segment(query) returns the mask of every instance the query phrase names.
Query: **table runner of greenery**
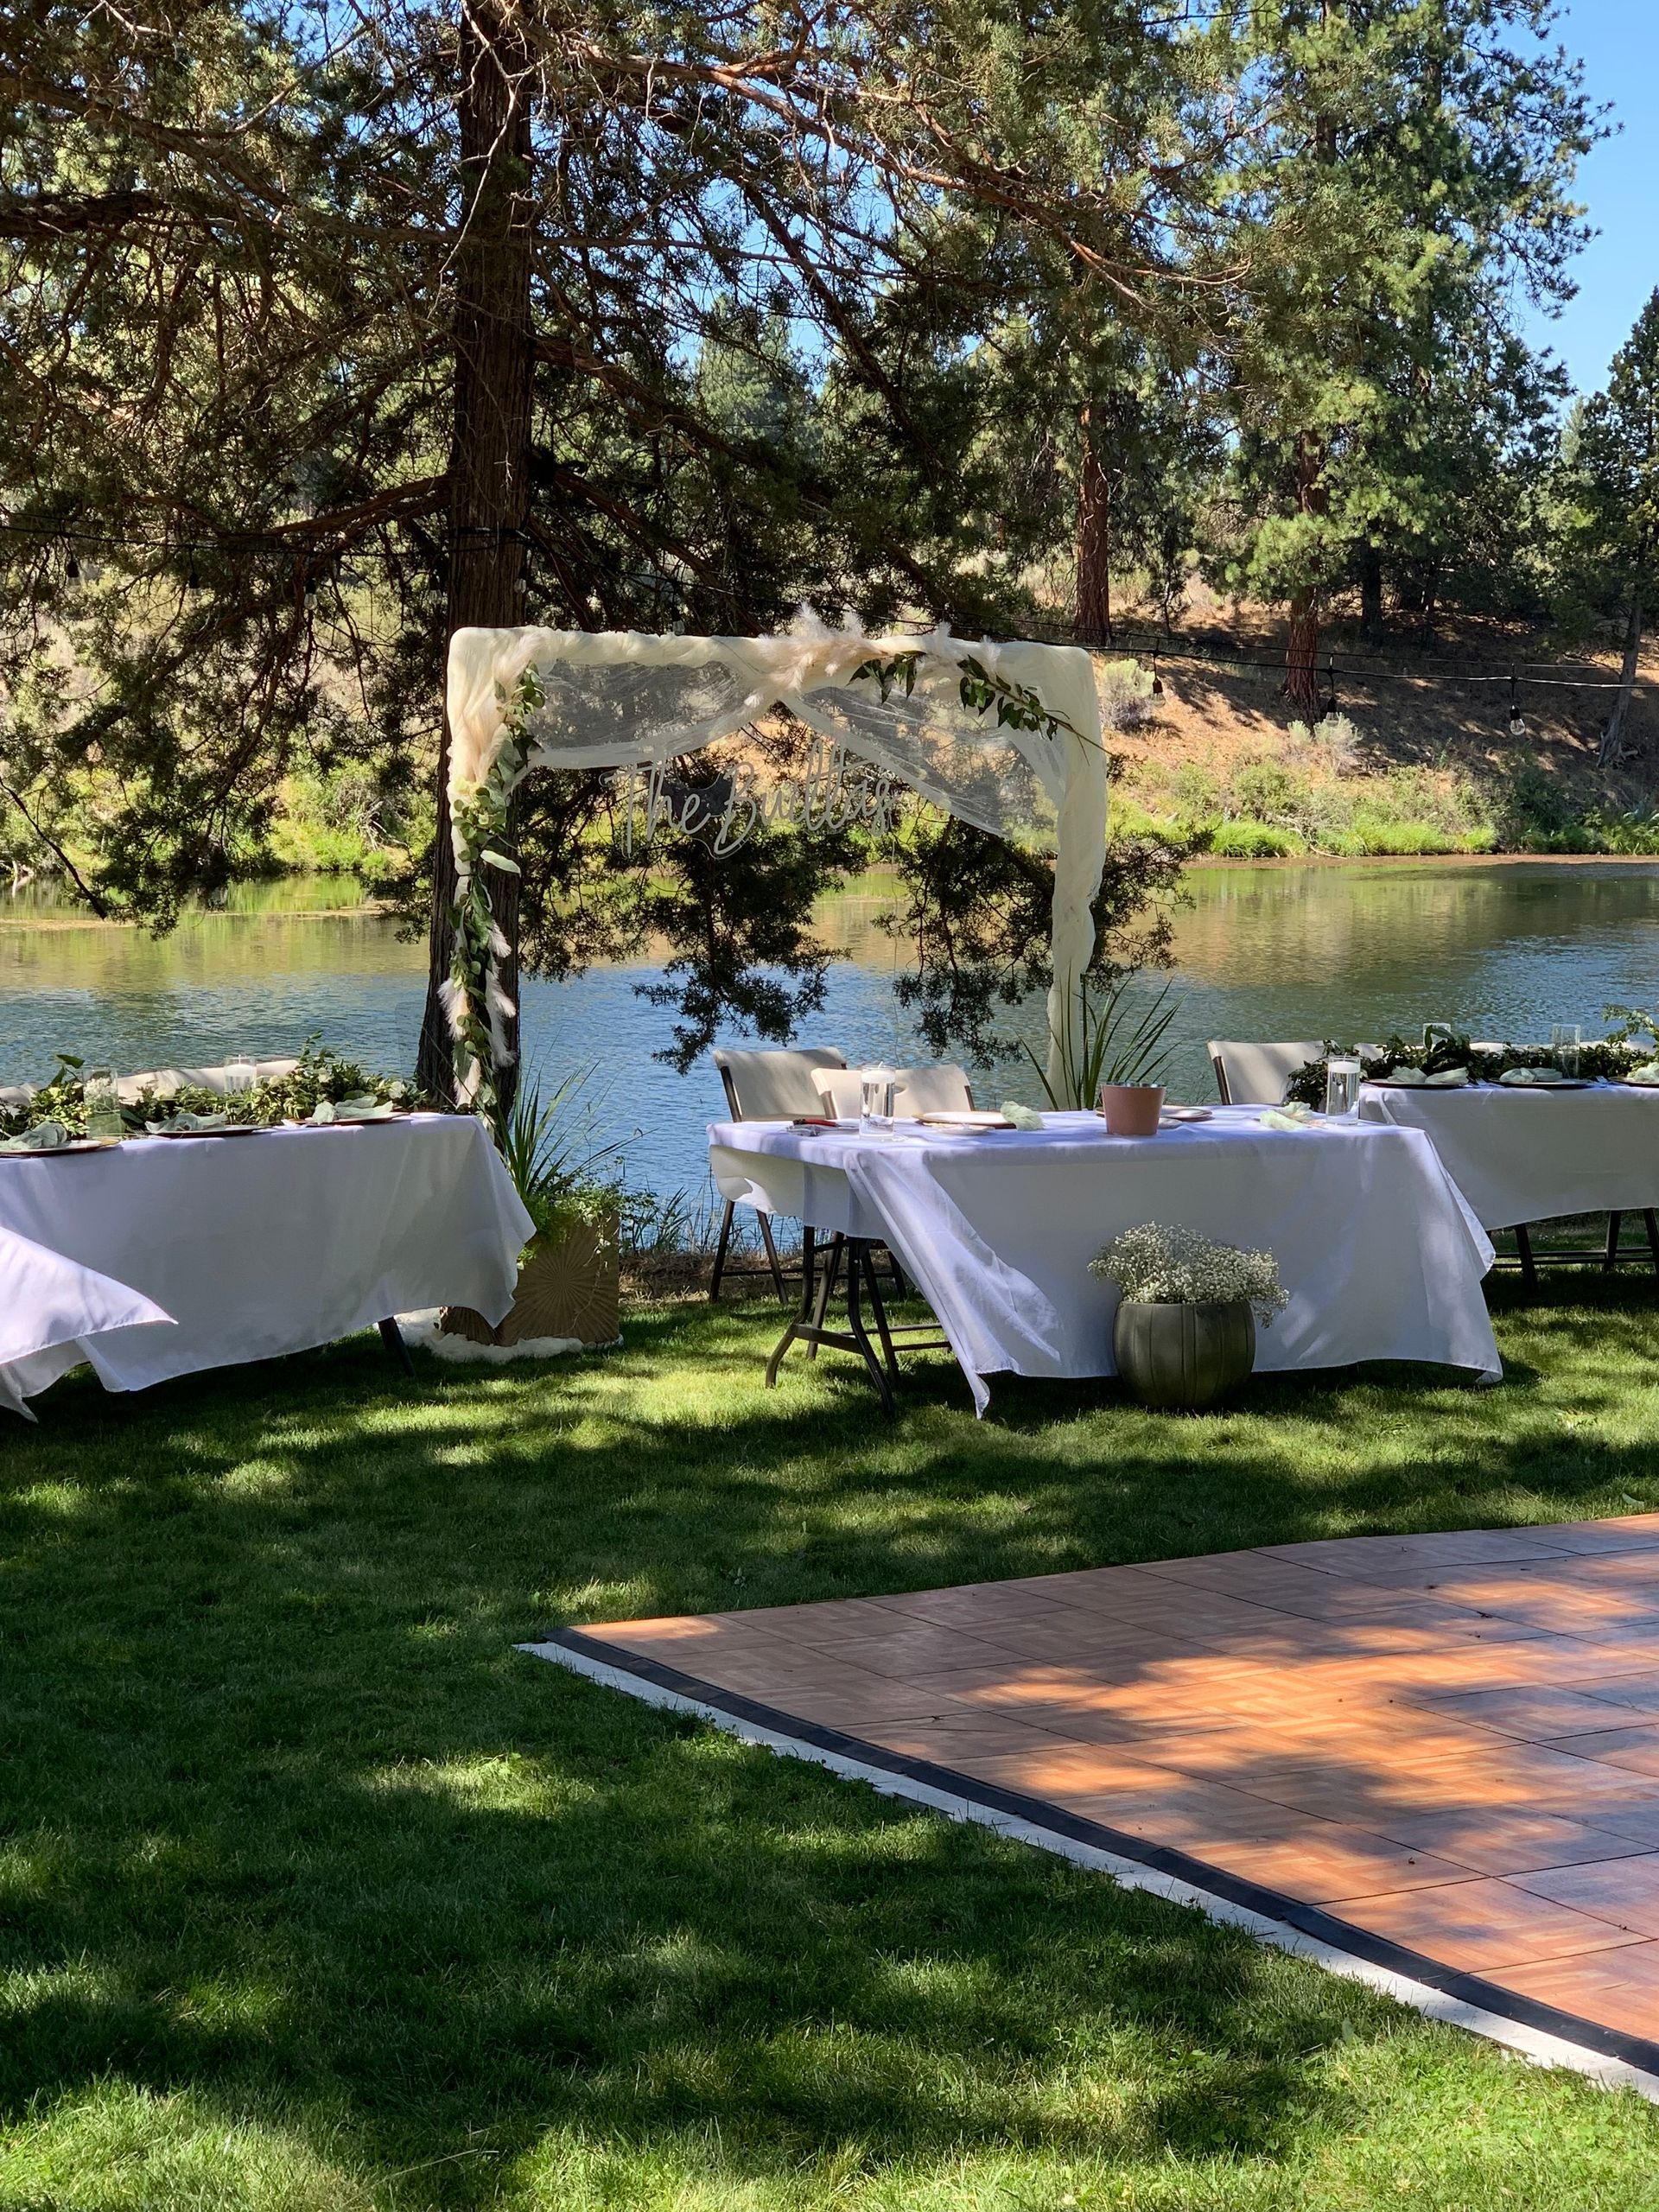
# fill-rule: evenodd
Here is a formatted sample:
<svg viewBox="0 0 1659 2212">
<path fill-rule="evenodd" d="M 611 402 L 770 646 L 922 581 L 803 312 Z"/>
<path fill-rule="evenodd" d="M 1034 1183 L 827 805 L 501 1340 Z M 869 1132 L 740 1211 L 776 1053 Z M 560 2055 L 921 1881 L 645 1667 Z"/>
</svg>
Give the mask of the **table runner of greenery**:
<svg viewBox="0 0 1659 2212">
<path fill-rule="evenodd" d="M 1428 1024 L 1420 1042 L 1410 1042 L 1397 1033 L 1376 1051 L 1326 1039 L 1325 1055 L 1304 1065 L 1288 1081 L 1286 1100 L 1320 1109 L 1325 1103 L 1328 1061 L 1333 1057 L 1358 1058 L 1366 1080 L 1385 1080 L 1402 1069 L 1415 1069 L 1428 1077 L 1465 1070 L 1471 1084 L 1495 1083 L 1513 1069 L 1546 1069 L 1555 1065 L 1554 1050 L 1548 1043 L 1478 1047 L 1467 1035 L 1446 1025 Z M 1603 1039 L 1583 1039 L 1577 1048 L 1579 1074 L 1592 1080 L 1623 1077 L 1659 1056 L 1659 1018 L 1648 1010 L 1607 1006 L 1603 1015 L 1618 1023 Z"/>
<path fill-rule="evenodd" d="M 272 1127 L 311 1118 L 319 1104 L 366 1098 L 404 1109 L 430 1107 L 411 1082 L 397 1076 L 375 1073 L 312 1039 L 302 1048 L 296 1065 L 287 1074 L 255 1082 L 249 1090 L 227 1096 L 203 1085 L 186 1084 L 163 1096 L 160 1090 L 148 1090 L 122 1109 L 123 1121 L 130 1133 L 142 1135 L 149 1125 L 167 1123 L 184 1115 L 217 1115 L 238 1126 Z M 57 1122 L 73 1137 L 86 1134 L 83 1060 L 60 1052 L 55 1074 L 22 1105 L 0 1105 L 0 1138 L 16 1136 L 47 1122 Z"/>
</svg>

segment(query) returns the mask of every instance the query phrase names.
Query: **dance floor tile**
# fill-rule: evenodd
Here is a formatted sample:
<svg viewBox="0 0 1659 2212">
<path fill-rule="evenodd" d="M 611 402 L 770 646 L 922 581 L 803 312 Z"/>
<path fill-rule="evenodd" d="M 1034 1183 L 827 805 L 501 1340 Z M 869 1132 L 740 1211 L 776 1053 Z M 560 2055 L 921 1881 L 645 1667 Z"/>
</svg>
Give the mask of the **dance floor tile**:
<svg viewBox="0 0 1659 2212">
<path fill-rule="evenodd" d="M 1536 1896 L 1500 1878 L 1478 1878 L 1465 1882 L 1351 1898 L 1333 1908 L 1338 1918 L 1455 1967 L 1478 1972 L 1621 1946 L 1641 1938 L 1598 1916 Z"/>
<path fill-rule="evenodd" d="M 1659 2044 L 1659 1513 L 1601 1523 L 1343 1539 L 899 1594 L 583 1628 L 622 1667 L 634 1658 L 770 1709 L 772 1726 L 829 1728 L 878 1759 L 919 1763 L 995 1807 L 1008 1794 L 1096 1827 L 1130 1853 L 1169 1849 L 1258 1894 L 1395 1945 L 1404 1962 L 1477 1976 L 1501 2010 L 1506 1995 Z"/>
<path fill-rule="evenodd" d="M 1626 1857 L 1532 1872 L 1513 1877 L 1516 1885 L 1559 1904 L 1596 1915 L 1621 1928 L 1649 1937 L 1659 1937 L 1659 1854 L 1649 1853 L 1636 1858 Z"/>
</svg>

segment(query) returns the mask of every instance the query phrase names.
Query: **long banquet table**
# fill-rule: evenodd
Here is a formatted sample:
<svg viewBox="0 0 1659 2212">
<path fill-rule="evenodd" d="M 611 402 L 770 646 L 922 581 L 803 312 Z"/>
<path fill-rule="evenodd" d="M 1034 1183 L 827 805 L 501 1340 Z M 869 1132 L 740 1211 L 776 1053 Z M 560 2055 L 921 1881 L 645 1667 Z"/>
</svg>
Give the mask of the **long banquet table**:
<svg viewBox="0 0 1659 2212">
<path fill-rule="evenodd" d="M 34 1395 L 85 1357 L 110 1389 L 135 1389 L 181 1374 L 312 1348 L 403 1312 L 454 1302 L 499 1320 L 514 1295 L 517 1256 L 533 1227 L 482 1124 L 474 1117 L 428 1115 L 391 1122 L 264 1130 L 247 1135 L 133 1140 L 103 1153 L 0 1155 L 0 1226 L 138 1294 L 176 1325 L 133 1328 L 44 1346 L 5 1365 L 1 1377 L 13 1397 Z"/>
<path fill-rule="evenodd" d="M 1580 1213 L 1636 1212 L 1659 1206 L 1659 1090 L 1599 1082 L 1582 1089 L 1556 1092 L 1546 1086 L 1472 1085 L 1446 1089 L 1363 1085 L 1358 1112 L 1363 1122 L 1425 1133 L 1483 1226 L 1491 1230 Z"/>
<path fill-rule="evenodd" d="M 891 1139 L 762 1122 L 716 1122 L 709 1128 L 711 1170 L 721 1196 L 827 1230 L 884 1241 L 931 1305 L 983 1412 L 988 1373 L 1077 1377 L 1110 1375 L 1116 1287 L 1089 1274 L 1088 1262 L 1117 1232 L 1150 1220 L 1186 1227 L 1217 1240 L 1274 1251 L 1291 1303 L 1259 1337 L 1257 1367 L 1268 1371 L 1384 1359 L 1440 1363 L 1495 1378 L 1502 1370 L 1480 1287 L 1493 1248 L 1427 1138 L 1416 1130 L 1336 1121 L 1286 1131 L 1261 1126 L 1259 1108 L 1219 1108 L 1209 1122 L 1167 1128 L 1154 1139 L 1112 1138 L 1093 1114 L 1050 1115 L 1044 1130 L 953 1137 L 911 1126 Z"/>
</svg>

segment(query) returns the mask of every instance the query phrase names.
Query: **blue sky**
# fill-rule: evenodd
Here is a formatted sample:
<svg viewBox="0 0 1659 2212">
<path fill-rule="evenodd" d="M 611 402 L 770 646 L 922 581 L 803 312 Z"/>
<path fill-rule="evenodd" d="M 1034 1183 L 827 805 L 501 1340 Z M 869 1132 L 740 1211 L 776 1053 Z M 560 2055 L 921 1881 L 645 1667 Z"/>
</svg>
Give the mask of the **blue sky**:
<svg viewBox="0 0 1659 2212">
<path fill-rule="evenodd" d="M 1554 321 L 1532 317 L 1531 335 L 1557 353 L 1580 391 L 1594 391 L 1604 380 L 1609 362 L 1659 280 L 1659 0 L 1567 0 L 1554 37 L 1586 65 L 1586 89 L 1597 104 L 1612 103 L 1610 122 L 1624 127 L 1593 149 L 1580 168 L 1576 195 L 1599 233 L 1573 265 L 1579 293 Z"/>
</svg>

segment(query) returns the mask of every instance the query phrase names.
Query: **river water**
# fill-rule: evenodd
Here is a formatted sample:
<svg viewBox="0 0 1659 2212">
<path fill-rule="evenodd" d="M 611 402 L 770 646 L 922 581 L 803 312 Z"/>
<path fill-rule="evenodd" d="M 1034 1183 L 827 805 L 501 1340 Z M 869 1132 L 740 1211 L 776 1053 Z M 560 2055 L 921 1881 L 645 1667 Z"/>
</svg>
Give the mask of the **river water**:
<svg viewBox="0 0 1659 2212">
<path fill-rule="evenodd" d="M 1174 1093 L 1211 1097 L 1206 1038 L 1382 1037 L 1442 1019 L 1483 1035 L 1538 1038 L 1556 1020 L 1575 1020 L 1599 1035 L 1607 1002 L 1651 1005 L 1659 995 L 1659 867 L 1650 862 L 1422 861 L 1214 868 L 1192 870 L 1176 926 Z M 60 1048 L 124 1069 L 294 1051 L 310 1033 L 380 1067 L 410 1066 L 423 995 L 423 948 L 404 942 L 338 878 L 242 888 L 224 908 L 190 915 L 162 940 L 23 895 L 0 903 L 0 1080 L 41 1079 Z M 550 1077 L 591 1068 L 597 1122 L 607 1134 L 628 1137 L 627 1179 L 662 1192 L 704 1188 L 703 1123 L 721 1108 L 718 1078 L 706 1064 L 683 1078 L 652 1057 L 668 1039 L 672 1017 L 638 995 L 658 971 L 644 966 L 601 969 L 570 984 L 527 983 L 523 993 L 526 1059 Z M 824 1013 L 806 1026 L 802 1040 L 836 1044 L 851 1061 L 917 1058 L 913 1038 L 893 999 L 895 948 L 874 926 L 884 899 L 861 887 L 828 902 L 820 918 L 826 939 L 847 956 L 832 967 Z M 1038 1095 L 1030 1068 L 1014 1062 L 974 1078 L 982 1100 Z M 1036 1043 L 1041 1013 L 1027 1008 L 1019 1027 Z"/>
</svg>

